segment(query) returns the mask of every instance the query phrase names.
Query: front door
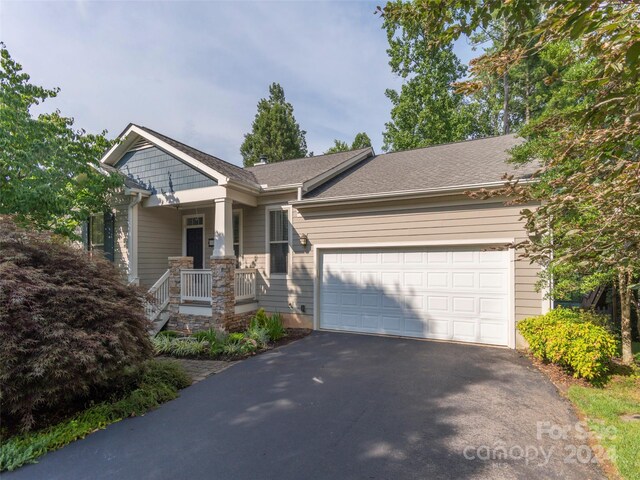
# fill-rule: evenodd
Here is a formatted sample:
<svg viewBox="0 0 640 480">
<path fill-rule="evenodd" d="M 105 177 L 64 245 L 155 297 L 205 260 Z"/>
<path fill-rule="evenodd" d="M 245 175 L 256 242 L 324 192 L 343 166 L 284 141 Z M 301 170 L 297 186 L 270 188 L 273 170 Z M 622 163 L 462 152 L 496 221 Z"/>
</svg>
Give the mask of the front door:
<svg viewBox="0 0 640 480">
<path fill-rule="evenodd" d="M 203 269 L 203 227 L 192 227 L 186 229 L 186 255 L 192 257 L 193 257 L 194 269 Z"/>
</svg>

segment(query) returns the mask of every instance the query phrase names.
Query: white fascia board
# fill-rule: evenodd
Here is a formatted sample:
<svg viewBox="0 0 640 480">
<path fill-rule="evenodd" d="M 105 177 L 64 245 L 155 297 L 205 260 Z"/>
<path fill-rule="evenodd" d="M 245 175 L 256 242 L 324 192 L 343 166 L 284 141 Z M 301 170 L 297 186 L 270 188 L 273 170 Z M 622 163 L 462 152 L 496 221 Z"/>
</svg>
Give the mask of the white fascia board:
<svg viewBox="0 0 640 480">
<path fill-rule="evenodd" d="M 124 191 L 126 195 L 135 195 L 139 193 L 143 196 L 148 198 L 151 194 L 152 193 L 147 190 L 135 188 L 134 188 L 125 187 Z"/>
<path fill-rule="evenodd" d="M 228 187 L 232 187 L 234 190 L 238 190 L 247 192 L 252 194 L 256 194 L 261 192 L 260 186 L 256 184 L 250 185 L 252 184 L 238 182 L 237 180 L 232 179 L 228 179 L 224 185 Z"/>
<path fill-rule="evenodd" d="M 497 182 L 441 187 L 431 189 L 398 191 L 394 192 L 375 193 L 363 195 L 355 195 L 334 197 L 317 199 L 308 199 L 300 201 L 295 201 L 289 202 L 298 209 L 330 205 L 335 205 L 361 203 L 368 203 L 387 200 L 418 198 L 436 196 L 441 196 L 453 194 L 462 193 L 468 190 L 478 190 L 484 188 L 493 188 L 505 185 L 505 181 Z M 519 183 L 524 184 L 533 183 L 533 180 L 520 180 Z"/>
<path fill-rule="evenodd" d="M 364 242 L 342 243 L 322 243 L 314 245 L 315 250 L 324 250 L 369 248 L 420 247 L 466 246 L 479 245 L 492 246 L 504 246 L 511 249 L 511 245 L 515 242 L 515 237 L 488 237 L 486 238 L 454 239 L 430 240 L 426 240 L 391 242 Z"/>
<path fill-rule="evenodd" d="M 104 163 L 113 166 L 129 149 L 135 140 L 135 136 L 129 135 L 133 126 L 132 124 L 116 139 L 116 142 L 103 156 L 100 160 L 100 163 Z"/>
<path fill-rule="evenodd" d="M 221 198 L 227 198 L 249 206 L 257 206 L 257 198 L 253 195 L 249 194 L 222 186 L 213 186 L 179 191 L 169 194 L 154 194 L 144 201 L 144 207 L 175 206 L 183 206 L 191 203 L 212 202 L 216 199 Z"/>
<path fill-rule="evenodd" d="M 261 193 L 266 194 L 272 194 L 281 193 L 289 191 L 295 191 L 304 185 L 301 183 L 294 183 L 296 184 L 277 185 L 279 186 L 269 187 L 267 184 L 261 185 L 262 191 Z"/>
<path fill-rule="evenodd" d="M 373 150 L 371 146 L 369 149 L 361 153 L 350 158 L 338 165 L 309 180 L 305 181 L 302 185 L 303 192 L 309 191 L 333 178 L 354 165 L 368 158 L 373 155 Z"/>
<path fill-rule="evenodd" d="M 110 149 L 101 160 L 101 162 L 111 165 L 115 164 L 126 152 L 131 144 L 134 140 L 132 133 L 144 138 L 168 153 L 178 158 L 199 171 L 209 176 L 217 181 L 219 185 L 223 185 L 229 182 L 229 178 L 217 171 L 172 146 L 153 135 L 141 129 L 135 125 L 131 125 L 121 136 L 122 141 Z"/>
</svg>

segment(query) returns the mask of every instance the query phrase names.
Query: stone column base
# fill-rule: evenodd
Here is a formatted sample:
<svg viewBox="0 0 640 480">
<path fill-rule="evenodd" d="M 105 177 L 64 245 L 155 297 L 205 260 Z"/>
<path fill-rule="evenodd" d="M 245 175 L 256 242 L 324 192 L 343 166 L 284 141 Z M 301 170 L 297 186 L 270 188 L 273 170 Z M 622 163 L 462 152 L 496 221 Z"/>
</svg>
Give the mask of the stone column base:
<svg viewBox="0 0 640 480">
<path fill-rule="evenodd" d="M 210 263 L 212 274 L 212 289 L 211 293 L 212 311 L 212 325 L 216 328 L 222 330 L 227 330 L 227 324 L 233 321 L 235 314 L 235 265 L 236 261 L 235 257 L 212 257 Z"/>
</svg>

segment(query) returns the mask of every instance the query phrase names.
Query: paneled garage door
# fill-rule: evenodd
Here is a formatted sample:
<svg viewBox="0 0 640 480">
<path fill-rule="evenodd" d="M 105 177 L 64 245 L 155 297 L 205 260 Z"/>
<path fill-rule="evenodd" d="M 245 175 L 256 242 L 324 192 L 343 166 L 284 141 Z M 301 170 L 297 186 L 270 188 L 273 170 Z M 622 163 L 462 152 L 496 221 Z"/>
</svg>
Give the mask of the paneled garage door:
<svg viewBox="0 0 640 480">
<path fill-rule="evenodd" d="M 326 250 L 320 257 L 322 280 L 319 291 L 320 300 L 319 305 L 320 328 L 327 329 L 503 345 L 509 345 L 510 297 L 510 255 L 508 251 L 481 249 L 425 248 L 404 250 L 364 249 Z"/>
</svg>

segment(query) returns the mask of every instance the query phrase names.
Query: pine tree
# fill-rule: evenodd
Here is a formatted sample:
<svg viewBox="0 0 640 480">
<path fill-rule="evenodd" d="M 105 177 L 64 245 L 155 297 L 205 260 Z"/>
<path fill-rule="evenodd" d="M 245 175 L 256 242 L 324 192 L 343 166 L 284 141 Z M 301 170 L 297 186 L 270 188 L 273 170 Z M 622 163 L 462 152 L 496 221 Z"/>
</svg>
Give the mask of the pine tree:
<svg viewBox="0 0 640 480">
<path fill-rule="evenodd" d="M 269 98 L 260 100 L 257 106 L 257 113 L 253 122 L 251 133 L 247 133 L 240 150 L 245 166 L 251 166 L 257 162 L 261 155 L 266 155 L 268 163 L 307 156 L 307 148 L 305 136 L 306 132 L 300 128 L 293 114 L 293 106 L 286 101 L 283 88 L 278 83 L 273 83 L 269 88 Z"/>
</svg>

